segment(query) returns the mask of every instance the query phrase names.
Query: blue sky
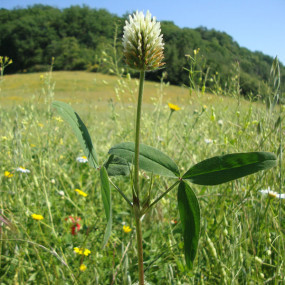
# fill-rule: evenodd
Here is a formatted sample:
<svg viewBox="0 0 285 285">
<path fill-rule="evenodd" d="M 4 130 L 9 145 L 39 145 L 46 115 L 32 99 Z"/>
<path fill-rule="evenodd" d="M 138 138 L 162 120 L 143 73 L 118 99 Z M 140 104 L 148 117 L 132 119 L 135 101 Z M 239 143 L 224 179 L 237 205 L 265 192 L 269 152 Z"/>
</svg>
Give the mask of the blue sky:
<svg viewBox="0 0 285 285">
<path fill-rule="evenodd" d="M 82 1 L 76 0 L 40 0 L 36 1 L 32 0 L 0 0 L 0 8 L 12 9 L 18 6 L 23 7 L 37 3 L 63 8 L 73 5 L 81 5 L 85 4 L 92 8 L 105 8 L 110 12 L 121 16 L 127 12 L 131 12 L 137 10 L 150 11 L 152 15 L 156 16 L 158 20 L 170 20 L 180 27 L 184 27 L 195 28 L 199 26 L 204 26 L 209 29 L 213 28 L 219 31 L 227 32 L 240 46 L 245 47 L 253 51 L 260 51 L 273 57 L 278 56 L 280 61 L 285 65 L 285 0 L 198 0 L 194 1 L 190 0 L 145 0 L 141 1 L 129 0 L 86 0 Z"/>
</svg>

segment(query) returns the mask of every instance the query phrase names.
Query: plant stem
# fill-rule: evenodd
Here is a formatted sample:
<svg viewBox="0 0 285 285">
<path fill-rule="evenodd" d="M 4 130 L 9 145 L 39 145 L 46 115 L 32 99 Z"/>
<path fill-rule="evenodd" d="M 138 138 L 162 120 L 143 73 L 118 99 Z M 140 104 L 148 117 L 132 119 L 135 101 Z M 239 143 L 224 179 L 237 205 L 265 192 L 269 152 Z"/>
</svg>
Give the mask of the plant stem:
<svg viewBox="0 0 285 285">
<path fill-rule="evenodd" d="M 136 126 L 135 141 L 135 148 L 134 171 L 134 184 L 133 203 L 136 227 L 137 242 L 138 254 L 139 280 L 139 285 L 144 285 L 144 277 L 143 258 L 142 235 L 141 222 L 140 218 L 141 218 L 140 204 L 139 195 L 140 197 L 139 180 L 139 156 L 140 134 L 141 108 L 142 104 L 143 90 L 145 71 L 141 69 L 140 73 L 140 77 L 139 90 L 137 108 Z"/>
<path fill-rule="evenodd" d="M 169 192 L 181 181 L 179 180 L 177 181 L 169 188 L 163 193 L 153 202 L 150 204 L 147 210 L 147 211 L 158 202 Z"/>
<path fill-rule="evenodd" d="M 140 217 L 136 216 L 135 218 L 136 226 L 137 244 L 138 254 L 139 280 L 139 285 L 144 285 L 144 274 L 143 257 L 143 253 L 142 238 L 142 234 L 141 221 Z"/>
<path fill-rule="evenodd" d="M 135 141 L 135 151 L 134 170 L 134 187 L 138 201 L 139 199 L 139 154 L 140 134 L 140 129 L 141 113 L 142 101 L 143 93 L 143 89 L 145 73 L 142 69 L 142 71 L 140 71 L 140 77 L 139 90 L 137 108 L 136 126 Z"/>
</svg>

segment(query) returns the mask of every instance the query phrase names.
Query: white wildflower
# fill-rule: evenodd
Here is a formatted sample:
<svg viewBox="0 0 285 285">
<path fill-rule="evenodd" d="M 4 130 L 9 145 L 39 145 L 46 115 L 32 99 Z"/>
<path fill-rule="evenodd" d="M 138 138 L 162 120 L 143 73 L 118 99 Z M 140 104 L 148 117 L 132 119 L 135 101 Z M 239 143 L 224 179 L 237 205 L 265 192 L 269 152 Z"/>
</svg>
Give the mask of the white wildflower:
<svg viewBox="0 0 285 285">
<path fill-rule="evenodd" d="M 223 126 L 223 119 L 222 121 L 221 119 L 217 121 L 218 125 Z"/>
<path fill-rule="evenodd" d="M 76 160 L 80 163 L 84 163 L 88 162 L 88 160 L 86 156 L 80 156 L 82 157 L 77 157 Z"/>
<path fill-rule="evenodd" d="M 30 170 L 27 169 L 23 167 L 20 167 L 16 168 L 17 173 L 18 172 L 25 173 L 30 173 Z"/>
<path fill-rule="evenodd" d="M 211 139 L 204 139 L 204 142 L 207 144 L 212 144 L 213 142 L 213 140 Z"/>
<path fill-rule="evenodd" d="M 164 65 L 162 62 L 163 58 L 164 58 L 163 53 L 164 46 L 163 39 L 161 32 L 160 23 L 156 21 L 155 17 L 151 18 L 151 14 L 148 10 L 145 17 L 143 13 L 138 11 L 131 16 L 129 16 L 129 21 L 130 22 L 126 21 L 124 29 L 123 42 L 124 54 L 126 58 L 126 63 L 132 68 L 139 70 L 154 70 Z"/>
<path fill-rule="evenodd" d="M 263 190 L 259 190 L 259 192 L 263 195 L 268 195 L 268 197 L 273 198 L 285 199 L 285 194 L 280 194 L 276 192 L 271 190 L 269 186 L 268 189 Z"/>
</svg>

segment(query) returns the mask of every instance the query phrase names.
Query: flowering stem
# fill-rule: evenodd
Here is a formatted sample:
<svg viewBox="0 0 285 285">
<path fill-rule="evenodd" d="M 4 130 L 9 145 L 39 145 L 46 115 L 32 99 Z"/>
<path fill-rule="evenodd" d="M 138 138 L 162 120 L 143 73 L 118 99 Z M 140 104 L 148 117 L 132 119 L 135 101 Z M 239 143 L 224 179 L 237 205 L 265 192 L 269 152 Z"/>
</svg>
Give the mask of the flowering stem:
<svg viewBox="0 0 285 285">
<path fill-rule="evenodd" d="M 134 187 L 136 196 L 139 201 L 139 154 L 140 134 L 140 129 L 141 113 L 143 90 L 145 71 L 142 71 L 144 70 L 140 71 L 140 77 L 139 90 L 137 108 L 136 126 L 135 141 L 135 151 L 134 170 Z"/>
<path fill-rule="evenodd" d="M 140 192 L 139 185 L 139 156 L 140 134 L 140 128 L 141 112 L 143 92 L 144 79 L 145 75 L 145 71 L 141 69 L 140 73 L 140 77 L 139 90 L 137 108 L 136 128 L 135 139 L 135 148 L 134 171 L 134 188 L 133 203 L 135 219 L 136 227 L 137 242 L 138 254 L 139 279 L 139 284 L 144 285 L 144 279 L 143 258 L 142 235 L 141 222 L 140 217 L 141 219 L 140 203 L 139 196 Z"/>
</svg>

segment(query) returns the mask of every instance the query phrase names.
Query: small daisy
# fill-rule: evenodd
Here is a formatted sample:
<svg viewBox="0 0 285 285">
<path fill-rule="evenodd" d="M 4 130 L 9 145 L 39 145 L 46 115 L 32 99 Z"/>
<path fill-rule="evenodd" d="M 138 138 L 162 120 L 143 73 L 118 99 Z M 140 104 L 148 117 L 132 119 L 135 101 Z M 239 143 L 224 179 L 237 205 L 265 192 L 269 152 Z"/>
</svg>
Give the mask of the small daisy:
<svg viewBox="0 0 285 285">
<path fill-rule="evenodd" d="M 211 139 L 204 139 L 204 142 L 207 144 L 212 144 L 213 142 L 213 140 Z"/>
<path fill-rule="evenodd" d="M 76 160 L 77 161 L 80 163 L 84 163 L 88 162 L 88 160 L 86 156 L 80 156 L 82 157 L 77 157 Z"/>
<path fill-rule="evenodd" d="M 25 173 L 30 173 L 30 170 L 27 169 L 23 167 L 20 167 L 16 168 L 17 173 L 18 172 Z"/>
<path fill-rule="evenodd" d="M 271 190 L 269 186 L 268 189 L 263 190 L 259 190 L 259 192 L 263 195 L 268 195 L 268 197 L 273 198 L 285 199 L 285 194 L 280 194 L 276 192 Z"/>
</svg>

